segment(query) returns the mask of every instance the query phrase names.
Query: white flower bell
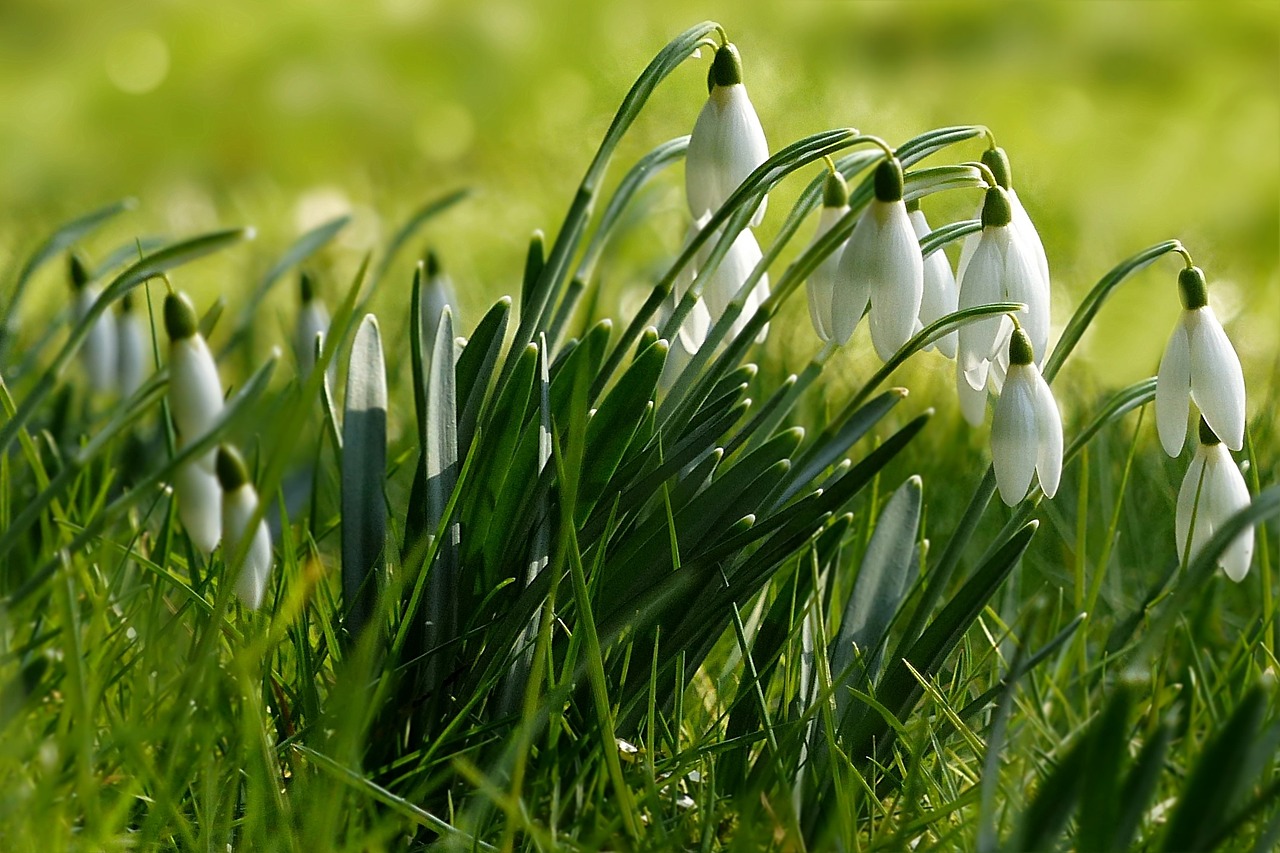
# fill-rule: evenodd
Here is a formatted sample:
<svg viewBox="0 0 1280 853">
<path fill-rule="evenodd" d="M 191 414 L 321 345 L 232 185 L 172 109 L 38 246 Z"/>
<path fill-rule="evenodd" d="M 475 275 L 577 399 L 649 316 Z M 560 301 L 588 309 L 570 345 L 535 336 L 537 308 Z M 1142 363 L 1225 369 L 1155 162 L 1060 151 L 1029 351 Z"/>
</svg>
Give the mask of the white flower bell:
<svg viewBox="0 0 1280 853">
<path fill-rule="evenodd" d="M 1203 271 L 1191 265 L 1179 273 L 1179 289 L 1184 311 L 1171 336 L 1159 366 L 1155 401 L 1158 433 L 1163 447 L 1170 456 L 1178 457 L 1184 445 L 1189 411 L 1189 401 L 1193 400 L 1215 435 L 1231 450 L 1240 451 L 1243 446 L 1246 401 L 1243 375 L 1239 358 L 1210 306 Z"/>
<path fill-rule="evenodd" d="M 924 286 L 924 266 L 917 237 L 903 200 L 903 175 L 900 162 L 892 156 L 882 161 L 874 174 L 875 197 L 861 215 L 842 251 L 838 266 L 839 282 L 835 289 L 832 312 L 833 340 L 840 344 L 847 343 L 869 304 L 869 324 L 873 345 L 880 358 L 886 362 L 912 336 L 919 316 Z"/>
<path fill-rule="evenodd" d="M 299 367 L 299 376 L 305 379 L 314 367 L 316 359 L 315 347 L 317 334 L 323 339 L 328 333 L 330 322 L 330 316 L 322 299 L 316 294 L 313 281 L 307 273 L 300 275 L 300 288 L 301 302 L 296 324 L 294 345 Z M 329 371 L 332 380 L 333 364 L 331 360 Z"/>
<path fill-rule="evenodd" d="M 130 398 L 142 384 L 148 373 L 148 364 L 147 337 L 139 317 L 134 310 L 132 293 L 126 293 L 121 300 L 121 311 L 116 320 L 117 355 L 116 359 L 117 381 L 121 396 L 126 399 Z"/>
<path fill-rule="evenodd" d="M 923 289 L 919 318 L 922 327 L 958 310 L 958 291 L 955 277 L 945 253 L 940 249 L 923 259 L 924 268 Z M 918 239 L 922 239 L 931 233 L 931 228 L 918 202 L 907 202 L 908 214 Z M 925 349 L 931 349 L 934 345 L 945 357 L 955 359 L 957 352 L 957 332 L 953 330 Z"/>
<path fill-rule="evenodd" d="M 685 173 L 686 195 L 690 211 L 695 219 L 706 213 L 714 213 L 749 174 L 769 157 L 769 149 L 759 119 L 742 82 L 742 67 L 737 48 L 728 42 L 717 50 L 708 75 L 709 96 L 695 123 L 687 149 Z M 751 221 L 752 226 L 758 225 L 767 209 L 766 196 L 760 203 Z"/>
<path fill-rule="evenodd" d="M 825 343 L 831 342 L 834 333 L 832 321 L 834 294 L 839 275 L 839 262 L 843 246 L 837 246 L 809 275 L 806 284 L 810 317 L 818 337 Z M 810 245 L 818 242 L 845 215 L 849 212 L 847 184 L 840 172 L 828 171 L 824 186 L 823 206 L 820 213 L 817 228 Z"/>
<path fill-rule="evenodd" d="M 1180 489 L 1177 502 L 1175 531 L 1179 560 L 1186 554 L 1189 560 L 1193 559 L 1226 519 L 1250 504 L 1250 497 L 1243 476 L 1225 446 L 1202 416 L 1200 426 L 1200 442 Z M 1248 527 L 1232 540 L 1219 557 L 1218 564 L 1232 581 L 1241 582 L 1249 571 L 1254 544 L 1253 527 Z M 1189 536 L 1191 541 L 1189 553 L 1186 546 Z"/>
<path fill-rule="evenodd" d="M 983 228 L 976 247 L 960 275 L 958 308 L 963 309 L 1004 301 L 1021 302 L 1029 307 L 1020 314 L 1020 321 L 1032 345 L 1037 365 L 1042 362 L 1049 335 L 1049 300 L 1034 258 L 1012 225 L 1012 210 L 1008 194 L 997 185 L 987 190 L 982 213 Z M 1012 330 L 1013 322 L 1007 315 L 977 320 L 959 328 L 957 360 L 964 377 L 975 390 L 985 387 L 987 374 Z"/>
<path fill-rule="evenodd" d="M 169 397 L 170 411 L 182 445 L 193 442 L 207 433 L 223 409 L 223 393 L 213 356 L 198 329 L 194 307 L 184 294 L 173 292 L 166 296 L 163 310 L 165 327 L 169 338 Z M 215 474 L 215 451 L 211 450 L 180 466 L 175 475 L 174 487 L 180 519 L 194 545 L 207 556 L 216 546 L 221 534 Z"/>
<path fill-rule="evenodd" d="M 1052 499 L 1059 486 L 1063 456 L 1063 433 L 1060 413 L 1054 397 L 1034 361 L 1034 354 L 1029 336 L 1020 328 L 1015 328 L 1009 342 L 1009 365 L 1000 396 L 996 402 L 991 431 L 992 462 L 1000 495 L 1007 505 L 1014 506 L 1024 499 L 1030 486 L 1033 474 L 1037 474 L 1044 495 Z"/>
<path fill-rule="evenodd" d="M 255 610 L 261 605 L 272 565 L 271 539 L 265 519 L 261 519 L 253 530 L 249 531 L 249 524 L 259 508 L 259 499 L 242 460 L 234 450 L 226 446 L 218 447 L 216 465 L 218 481 L 222 489 L 222 525 L 224 536 L 223 550 L 228 573 L 236 578 L 235 592 L 249 609 Z"/>
<path fill-rule="evenodd" d="M 734 239 L 719 264 L 702 285 L 701 296 L 708 312 L 709 324 L 717 323 L 762 258 L 762 252 L 751 228 L 743 228 Z M 740 313 L 731 326 L 729 337 L 738 337 L 758 308 L 769 296 L 769 278 L 766 271 L 746 296 Z M 712 250 L 717 236 L 705 243 L 699 258 L 699 268 Z M 769 326 L 765 324 L 755 338 L 757 342 L 763 343 L 767 337 Z"/>
<path fill-rule="evenodd" d="M 111 392 L 116 386 L 117 329 L 114 314 L 107 309 L 90 326 L 79 350 L 79 355 L 89 380 L 91 388 L 96 392 Z M 78 256 L 72 253 L 69 257 L 69 274 L 74 293 L 74 320 L 77 324 L 85 318 L 100 295 L 100 289 L 90 281 L 90 273 Z"/>
</svg>

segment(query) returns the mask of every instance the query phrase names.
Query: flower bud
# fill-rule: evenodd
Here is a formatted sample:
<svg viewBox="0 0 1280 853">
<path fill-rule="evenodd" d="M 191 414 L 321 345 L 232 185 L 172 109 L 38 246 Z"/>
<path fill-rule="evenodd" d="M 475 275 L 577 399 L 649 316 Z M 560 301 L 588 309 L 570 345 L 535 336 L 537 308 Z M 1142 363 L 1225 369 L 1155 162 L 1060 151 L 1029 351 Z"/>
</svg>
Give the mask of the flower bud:
<svg viewBox="0 0 1280 853">
<path fill-rule="evenodd" d="M 261 604 L 272 565 L 271 541 L 265 519 L 261 519 L 251 532 L 249 526 L 259 507 L 259 498 L 250 480 L 243 461 L 234 449 L 224 445 L 218 448 L 216 463 L 217 478 L 222 490 L 222 512 L 223 552 L 228 573 L 236 579 L 236 593 L 250 610 L 256 610 Z"/>
</svg>

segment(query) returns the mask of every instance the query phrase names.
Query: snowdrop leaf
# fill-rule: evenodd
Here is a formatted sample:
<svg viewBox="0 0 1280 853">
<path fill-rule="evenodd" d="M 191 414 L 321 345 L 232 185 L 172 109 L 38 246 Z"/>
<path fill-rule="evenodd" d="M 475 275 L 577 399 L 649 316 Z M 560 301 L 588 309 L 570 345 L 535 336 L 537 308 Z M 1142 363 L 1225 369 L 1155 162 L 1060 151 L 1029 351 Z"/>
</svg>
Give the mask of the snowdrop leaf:
<svg viewBox="0 0 1280 853">
<path fill-rule="evenodd" d="M 459 405 L 458 428 L 458 445 L 460 458 L 466 456 L 473 438 L 477 422 L 494 377 L 494 367 L 502 347 L 512 305 L 510 297 L 504 297 L 495 303 L 482 319 L 472 334 L 457 361 L 456 378 L 457 397 Z"/>
<path fill-rule="evenodd" d="M 371 620 L 385 568 L 386 508 L 383 487 L 386 471 L 386 436 L 387 398 L 386 373 L 378 324 L 373 315 L 366 315 L 357 331 L 349 360 L 342 429 L 341 488 L 342 577 L 348 630 L 356 636 Z"/>
</svg>

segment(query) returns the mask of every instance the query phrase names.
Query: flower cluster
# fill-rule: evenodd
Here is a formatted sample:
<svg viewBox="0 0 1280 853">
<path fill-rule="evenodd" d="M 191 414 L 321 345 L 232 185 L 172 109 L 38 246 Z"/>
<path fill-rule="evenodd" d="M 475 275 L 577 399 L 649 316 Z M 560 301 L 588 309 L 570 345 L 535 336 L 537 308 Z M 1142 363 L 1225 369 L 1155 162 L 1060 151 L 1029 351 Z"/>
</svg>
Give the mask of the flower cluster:
<svg viewBox="0 0 1280 853">
<path fill-rule="evenodd" d="M 264 519 L 250 535 L 247 525 L 258 510 L 258 498 L 240 458 L 233 449 L 223 446 L 201 453 L 178 467 L 173 484 L 179 518 L 196 548 L 207 556 L 222 542 L 228 570 L 236 579 L 236 590 L 245 605 L 255 610 L 261 603 L 271 565 L 270 537 Z M 198 328 L 194 307 L 185 294 L 171 292 L 165 297 L 163 315 L 169 342 L 169 405 L 180 448 L 199 440 L 213 428 L 223 408 L 222 388 L 214 358 Z"/>
</svg>

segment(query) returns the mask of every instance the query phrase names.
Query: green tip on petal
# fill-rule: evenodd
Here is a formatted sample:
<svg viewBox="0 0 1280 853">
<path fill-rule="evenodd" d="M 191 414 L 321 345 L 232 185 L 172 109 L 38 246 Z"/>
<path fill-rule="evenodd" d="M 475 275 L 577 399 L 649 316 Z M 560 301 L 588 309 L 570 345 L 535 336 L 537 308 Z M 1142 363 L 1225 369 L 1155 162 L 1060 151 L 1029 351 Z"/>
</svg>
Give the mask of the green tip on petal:
<svg viewBox="0 0 1280 853">
<path fill-rule="evenodd" d="M 1180 297 L 1183 305 L 1187 310 L 1194 310 L 1205 307 L 1209 304 L 1206 280 L 1203 272 L 1199 267 L 1191 266 L 1180 271 L 1178 281 Z"/>
<path fill-rule="evenodd" d="M 984 227 L 1004 227 L 1010 224 L 1012 216 L 1011 206 L 1006 192 L 998 186 L 987 189 L 982 212 L 981 220 Z"/>
<path fill-rule="evenodd" d="M 981 159 L 982 163 L 990 169 L 998 185 L 1007 190 L 1012 188 L 1011 168 L 1005 149 L 998 147 L 994 147 L 983 152 Z"/>
<path fill-rule="evenodd" d="M 1199 422 L 1199 437 L 1201 445 L 1212 446 L 1221 443 L 1219 438 L 1208 424 L 1204 417 L 1200 415 Z"/>
<path fill-rule="evenodd" d="M 195 335 L 198 327 L 196 312 L 190 300 L 185 294 L 177 292 L 166 294 L 163 311 L 166 331 L 171 341 L 186 339 Z"/>
<path fill-rule="evenodd" d="M 301 301 L 304 305 L 310 302 L 315 298 L 315 289 L 313 277 L 305 271 L 300 274 L 299 284 Z"/>
<path fill-rule="evenodd" d="M 441 270 L 441 266 L 438 255 L 433 249 L 428 249 L 426 253 L 425 264 L 428 278 L 434 277 L 440 274 Z"/>
<path fill-rule="evenodd" d="M 829 208 L 839 208 L 847 205 L 849 197 L 848 184 L 840 173 L 832 171 L 827 173 L 823 193 L 823 206 Z"/>
<path fill-rule="evenodd" d="M 742 83 L 742 65 L 739 53 L 735 45 L 731 43 L 726 43 L 717 50 L 711 66 L 708 72 L 708 92 L 716 86 L 725 87 Z"/>
<path fill-rule="evenodd" d="M 226 445 L 220 445 L 217 453 L 215 466 L 218 480 L 224 492 L 233 492 L 244 486 L 249 480 L 247 469 L 238 452 Z"/>
<path fill-rule="evenodd" d="M 1009 365 L 1030 365 L 1034 360 L 1034 351 L 1029 336 L 1020 328 L 1016 328 L 1011 335 L 1009 347 Z"/>
<path fill-rule="evenodd" d="M 73 288 L 78 291 L 82 289 L 89 281 L 91 277 L 89 272 L 83 260 L 78 254 L 73 252 L 68 255 L 68 268 L 69 278 Z"/>
<path fill-rule="evenodd" d="M 897 157 L 889 156 L 877 166 L 874 177 L 875 195 L 878 200 L 884 202 L 900 201 L 903 195 L 904 179 L 901 165 Z"/>
</svg>

